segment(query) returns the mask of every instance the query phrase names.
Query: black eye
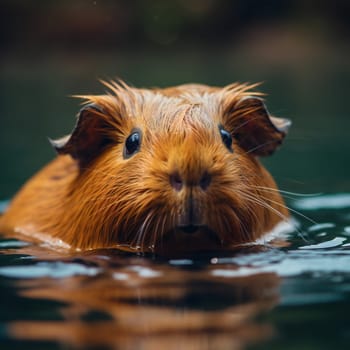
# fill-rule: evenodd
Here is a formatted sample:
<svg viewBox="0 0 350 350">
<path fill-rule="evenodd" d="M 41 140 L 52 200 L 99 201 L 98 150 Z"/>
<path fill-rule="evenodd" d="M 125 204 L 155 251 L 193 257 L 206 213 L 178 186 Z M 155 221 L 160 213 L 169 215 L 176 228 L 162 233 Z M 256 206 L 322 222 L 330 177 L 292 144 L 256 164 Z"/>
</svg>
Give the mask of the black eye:
<svg viewBox="0 0 350 350">
<path fill-rule="evenodd" d="M 134 130 L 127 138 L 125 142 L 123 153 L 124 159 L 129 158 L 133 155 L 139 151 L 141 143 L 141 131 L 138 130 Z"/>
<path fill-rule="evenodd" d="M 232 145 L 232 138 L 231 133 L 230 133 L 222 127 L 220 125 L 219 129 L 222 140 L 225 145 L 230 152 L 233 152 Z"/>
</svg>

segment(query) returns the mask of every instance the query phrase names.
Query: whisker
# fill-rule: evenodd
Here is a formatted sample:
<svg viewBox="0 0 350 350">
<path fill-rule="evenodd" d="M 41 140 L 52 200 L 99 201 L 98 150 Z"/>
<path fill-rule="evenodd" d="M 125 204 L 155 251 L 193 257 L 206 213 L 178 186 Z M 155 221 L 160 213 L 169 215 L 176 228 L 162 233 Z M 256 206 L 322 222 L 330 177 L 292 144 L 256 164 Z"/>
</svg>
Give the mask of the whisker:
<svg viewBox="0 0 350 350">
<path fill-rule="evenodd" d="M 152 251 L 153 251 L 157 241 L 158 234 L 158 230 L 156 230 L 154 229 L 151 234 L 150 242 Z"/>
<path fill-rule="evenodd" d="M 245 240 L 249 240 L 250 238 L 249 231 L 244 224 L 239 218 L 239 217 L 235 211 L 231 207 L 230 214 L 228 215 L 222 215 L 221 219 L 219 223 L 220 227 L 219 228 L 219 232 L 223 232 L 230 231 L 232 227 L 234 227 L 239 226 L 240 232 L 243 236 Z"/>
<path fill-rule="evenodd" d="M 154 212 L 152 212 L 154 221 L 153 219 L 152 224 L 152 230 L 148 232 L 151 236 L 151 238 L 149 240 L 149 244 L 153 245 L 152 244 L 153 238 L 159 231 L 159 218 L 156 218 Z M 143 245 L 144 247 L 144 243 L 143 241 Z M 147 248 L 151 248 L 150 246 Z M 148 226 L 150 226 L 149 224 Z"/>
<path fill-rule="evenodd" d="M 249 230 L 248 229 L 244 222 L 241 220 L 239 220 L 239 222 L 241 229 L 241 233 L 242 231 L 244 238 L 245 236 L 245 240 L 250 240 Z"/>
<path fill-rule="evenodd" d="M 311 223 L 315 225 L 315 224 L 319 224 L 318 223 L 309 217 L 294 209 L 289 207 L 288 206 L 281 203 L 277 201 L 272 200 L 269 198 L 268 198 L 261 196 L 262 198 L 271 202 L 275 204 L 277 204 L 281 206 L 282 207 L 287 209 L 295 214 L 296 214 L 302 217 Z"/>
<path fill-rule="evenodd" d="M 257 215 L 255 211 L 249 206 L 247 209 L 250 215 L 254 217 L 253 218 L 255 219 L 255 222 L 259 222 L 258 216 Z"/>
<path fill-rule="evenodd" d="M 152 220 L 153 216 L 153 212 L 151 210 L 147 215 L 145 219 L 139 229 L 137 235 L 137 246 L 140 247 L 144 247 L 145 239 L 147 232 Z"/>
<path fill-rule="evenodd" d="M 255 151 L 261 148 L 270 144 L 273 144 L 277 141 L 268 141 L 266 142 L 261 144 L 256 146 L 257 147 L 254 147 L 247 151 L 246 154 L 250 154 L 250 153 Z"/>
<path fill-rule="evenodd" d="M 257 119 L 259 119 L 259 117 L 256 117 L 249 119 L 244 122 L 236 127 L 232 132 L 233 135 L 237 130 L 238 130 L 247 124 Z"/>
<path fill-rule="evenodd" d="M 155 218 L 157 219 L 153 228 L 152 236 L 150 240 L 152 247 L 155 247 L 157 242 L 161 247 L 162 243 L 158 241 L 158 236 L 162 240 L 165 230 L 167 220 L 167 216 L 165 215 L 157 215 L 159 216 L 154 215 Z"/>
<path fill-rule="evenodd" d="M 258 189 L 269 191 L 279 192 L 283 194 L 286 194 L 298 197 L 309 197 L 318 196 L 323 194 L 322 192 L 316 193 L 307 194 L 301 193 L 292 192 L 279 189 L 267 187 L 261 186 L 253 186 L 255 185 L 251 186 L 254 187 Z"/>
<path fill-rule="evenodd" d="M 307 241 L 304 235 L 299 229 L 298 227 L 290 222 L 289 218 L 281 213 L 270 205 L 264 201 L 259 199 L 259 198 L 254 197 L 247 193 L 242 191 L 238 191 L 242 196 L 244 198 L 247 200 L 257 204 L 273 212 L 278 216 L 285 222 L 292 224 L 293 228 L 297 231 L 304 241 Z M 272 201 L 271 201 L 284 207 L 287 209 L 291 209 L 286 206 L 285 206 L 278 202 Z M 305 216 L 305 218 L 311 220 L 311 219 Z M 303 214 L 296 212 L 300 215 L 304 215 Z M 265 197 L 262 198 L 266 199 Z"/>
<path fill-rule="evenodd" d="M 263 201 L 256 197 L 254 197 L 247 193 L 246 192 L 238 191 L 242 196 L 244 198 L 248 200 L 250 200 L 254 203 L 259 204 L 263 207 L 270 210 L 280 217 L 283 221 L 287 222 L 289 221 L 287 216 L 284 215 L 270 205 L 264 201 Z"/>
<path fill-rule="evenodd" d="M 225 232 L 230 231 L 230 230 L 232 226 L 228 221 L 227 218 L 228 217 L 227 215 L 223 215 L 222 219 L 218 222 L 216 222 L 216 225 L 215 230 L 217 230 L 219 232 Z M 221 243 L 223 246 L 224 241 L 222 237 L 221 238 Z M 236 214 L 234 213 L 233 213 L 234 215 Z"/>
<path fill-rule="evenodd" d="M 251 238 L 249 233 L 250 231 L 247 227 L 245 222 L 241 220 L 238 214 L 233 210 L 232 211 L 233 215 L 234 213 L 235 218 L 238 223 L 240 228 L 240 232 L 241 232 L 245 240 L 250 240 Z M 248 210 L 249 212 L 249 209 Z M 255 216 L 255 213 L 254 214 Z"/>
</svg>

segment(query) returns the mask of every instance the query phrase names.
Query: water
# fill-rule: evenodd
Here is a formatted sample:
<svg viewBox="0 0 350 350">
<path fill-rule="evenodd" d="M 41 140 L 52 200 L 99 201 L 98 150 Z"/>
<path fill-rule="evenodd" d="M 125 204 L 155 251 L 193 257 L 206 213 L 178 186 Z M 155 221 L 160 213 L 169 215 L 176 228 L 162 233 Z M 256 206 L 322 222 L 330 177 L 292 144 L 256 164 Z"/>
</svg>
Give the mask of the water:
<svg viewBox="0 0 350 350">
<path fill-rule="evenodd" d="M 110 250 L 92 251 L 84 254 L 68 255 L 51 251 L 43 246 L 5 237 L 0 239 L 0 282 L 1 298 L 0 329 L 1 349 L 164 349 L 328 349 L 334 347 L 347 350 L 350 336 L 350 193 L 289 199 L 289 206 L 305 215 L 297 218 L 298 228 L 288 238 L 289 244 L 249 247 L 243 251 L 222 255 L 213 254 L 180 259 L 168 259 L 151 256 L 137 256 Z M 311 217 L 315 224 L 304 217 Z"/>
</svg>

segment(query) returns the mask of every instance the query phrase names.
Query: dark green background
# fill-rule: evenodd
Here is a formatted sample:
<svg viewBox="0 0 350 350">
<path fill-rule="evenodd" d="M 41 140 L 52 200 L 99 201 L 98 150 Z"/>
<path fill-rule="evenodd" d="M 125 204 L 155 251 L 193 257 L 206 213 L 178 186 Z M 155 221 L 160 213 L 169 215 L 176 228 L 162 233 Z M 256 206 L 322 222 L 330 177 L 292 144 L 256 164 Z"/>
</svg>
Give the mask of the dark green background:
<svg viewBox="0 0 350 350">
<path fill-rule="evenodd" d="M 54 156 L 46 137 L 59 137 L 69 132 L 74 124 L 74 117 L 79 108 L 79 102 L 68 96 L 74 94 L 101 93 L 104 89 L 97 80 L 119 77 L 136 86 L 163 86 L 189 82 L 223 85 L 236 81 L 251 82 L 263 81 L 262 91 L 268 93 L 267 104 L 272 114 L 293 119 L 293 127 L 282 149 L 266 162 L 283 189 L 306 193 L 315 192 L 345 192 L 350 190 L 349 134 L 350 124 L 348 103 L 350 92 L 349 2 L 345 0 L 318 4 L 312 1 L 216 1 L 212 0 L 142 1 L 38 1 L 2 0 L 0 15 L 0 199 L 10 198 L 26 179 Z"/>
</svg>

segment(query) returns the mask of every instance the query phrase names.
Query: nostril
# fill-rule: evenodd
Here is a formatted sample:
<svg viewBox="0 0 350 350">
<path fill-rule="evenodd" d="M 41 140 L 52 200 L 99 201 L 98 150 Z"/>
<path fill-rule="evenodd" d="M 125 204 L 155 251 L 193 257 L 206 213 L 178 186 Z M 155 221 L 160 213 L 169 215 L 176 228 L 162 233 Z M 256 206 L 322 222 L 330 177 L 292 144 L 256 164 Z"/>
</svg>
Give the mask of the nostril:
<svg viewBox="0 0 350 350">
<path fill-rule="evenodd" d="M 205 190 L 208 188 L 211 182 L 211 175 L 209 173 L 205 172 L 200 180 L 200 183 L 199 184 L 202 189 Z"/>
<path fill-rule="evenodd" d="M 179 191 L 181 190 L 183 186 L 183 182 L 181 177 L 178 172 L 176 172 L 170 175 L 170 183 L 173 188 L 177 191 Z"/>
</svg>

